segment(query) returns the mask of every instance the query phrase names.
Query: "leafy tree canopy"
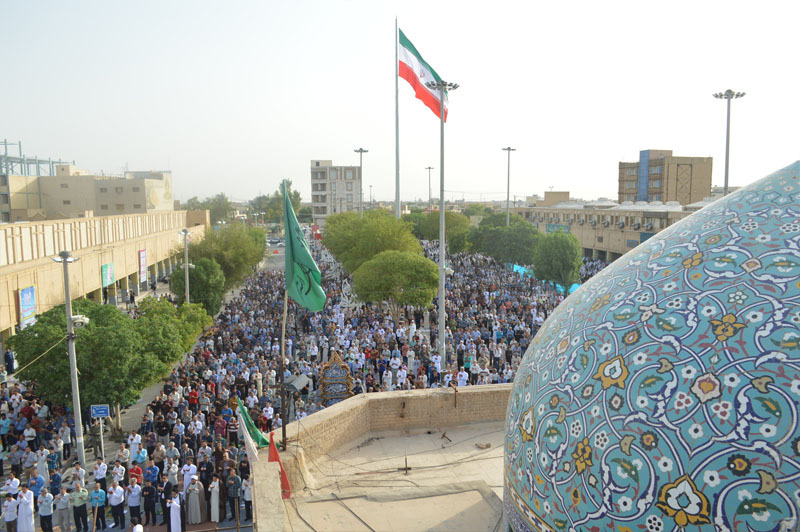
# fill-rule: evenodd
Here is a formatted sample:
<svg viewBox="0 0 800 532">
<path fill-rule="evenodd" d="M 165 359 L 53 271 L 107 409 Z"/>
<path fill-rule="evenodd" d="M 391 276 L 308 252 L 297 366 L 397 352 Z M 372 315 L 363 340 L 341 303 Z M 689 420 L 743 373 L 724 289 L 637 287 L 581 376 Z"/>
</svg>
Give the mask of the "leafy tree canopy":
<svg viewBox="0 0 800 532">
<path fill-rule="evenodd" d="M 493 212 L 491 208 L 482 205 L 476 204 L 469 204 L 466 208 L 462 210 L 462 214 L 468 217 L 473 216 L 487 216 Z"/>
<path fill-rule="evenodd" d="M 445 211 L 445 236 L 448 250 L 453 253 L 457 253 L 466 249 L 467 241 L 467 236 L 469 232 L 469 220 L 465 215 L 450 211 Z M 439 240 L 440 219 L 440 215 L 439 211 L 434 211 L 427 214 L 420 225 L 420 230 L 422 237 L 427 240 Z"/>
<path fill-rule="evenodd" d="M 512 263 L 524 265 L 533 264 L 535 251 L 537 247 L 540 235 L 532 225 L 523 221 L 518 221 L 510 226 L 480 226 L 471 230 L 469 234 L 470 249 L 490 256 L 503 263 Z"/>
<path fill-rule="evenodd" d="M 91 320 L 87 326 L 76 330 L 77 337 L 75 343 L 81 400 L 83 404 L 128 404 L 138 399 L 143 388 L 162 377 L 168 372 L 168 366 L 150 351 L 132 318 L 111 305 L 103 305 L 84 299 L 73 302 L 73 315 L 83 314 Z M 66 329 L 66 322 L 64 305 L 59 305 L 37 317 L 37 322 L 10 339 L 10 344 L 14 350 L 21 366 L 28 364 L 61 339 L 60 344 L 25 370 L 21 377 L 38 382 L 37 393 L 44 399 L 59 404 L 69 403 L 71 399 L 71 386 L 69 365 L 64 338 Z"/>
<path fill-rule="evenodd" d="M 479 227 L 506 227 L 506 216 L 505 212 L 492 212 L 492 213 L 485 215 L 479 224 Z M 519 214 L 514 213 L 510 213 L 510 225 L 521 222 L 526 222 Z"/>
<path fill-rule="evenodd" d="M 411 252 L 390 250 L 381 252 L 361 265 L 353 274 L 353 288 L 356 295 L 361 301 L 377 303 L 385 302 L 392 308 L 392 312 L 396 317 L 399 306 L 410 305 L 421 307 L 429 307 L 437 293 L 438 285 L 438 266 L 432 261 L 419 254 Z"/>
<path fill-rule="evenodd" d="M 196 196 L 189 199 L 184 206 L 187 210 L 209 210 L 212 225 L 223 221 L 227 221 L 230 219 L 234 209 L 230 201 L 224 193 L 220 193 L 215 196 L 207 198 L 203 200 L 199 200 Z"/>
<path fill-rule="evenodd" d="M 191 242 L 189 248 L 189 255 L 190 261 L 194 262 L 202 258 L 213 259 L 222 269 L 226 289 L 238 285 L 253 269 L 263 258 L 266 251 L 266 234 L 262 229 L 248 226 L 242 223 L 230 223 L 217 230 L 206 231 L 204 238 L 198 242 Z M 192 290 L 192 284 L 190 279 L 190 290 Z"/>
<path fill-rule="evenodd" d="M 279 187 L 273 194 L 261 195 L 251 200 L 249 206 L 252 213 L 259 213 L 264 212 L 264 221 L 268 223 L 276 223 L 281 222 L 283 214 L 283 197 L 281 187 Z M 300 192 L 292 189 L 292 181 L 287 179 L 287 191 L 293 208 L 299 217 L 301 198 Z"/>
<path fill-rule="evenodd" d="M 581 247 L 578 239 L 572 234 L 558 231 L 541 236 L 537 247 L 533 263 L 535 276 L 539 279 L 550 281 L 561 285 L 566 292 L 572 284 L 578 281 L 582 262 L 581 255 Z"/>
<path fill-rule="evenodd" d="M 193 261 L 194 267 L 189 269 L 189 279 L 190 301 L 201 304 L 209 315 L 215 315 L 220 309 L 225 290 L 225 276 L 221 267 L 213 258 L 203 257 Z M 185 299 L 185 273 L 178 270 L 170 278 L 170 289 L 176 295 L 178 303 L 183 306 Z"/>
<path fill-rule="evenodd" d="M 413 254 L 421 254 L 422 250 L 420 243 L 411 232 L 411 224 L 396 218 L 388 211 L 380 210 L 373 210 L 364 212 L 363 219 L 355 212 L 338 213 L 327 217 L 323 235 L 323 243 L 343 265 L 346 271 L 352 274 L 364 263 L 384 251 L 392 250 L 409 252 Z"/>
</svg>

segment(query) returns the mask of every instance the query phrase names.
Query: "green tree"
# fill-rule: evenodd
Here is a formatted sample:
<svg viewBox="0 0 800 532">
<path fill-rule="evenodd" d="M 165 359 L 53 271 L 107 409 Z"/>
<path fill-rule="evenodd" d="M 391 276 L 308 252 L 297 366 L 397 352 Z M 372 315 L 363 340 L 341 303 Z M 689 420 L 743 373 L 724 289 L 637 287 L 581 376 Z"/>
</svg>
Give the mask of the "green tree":
<svg viewBox="0 0 800 532">
<path fill-rule="evenodd" d="M 438 266 L 432 261 L 419 254 L 411 252 L 390 250 L 381 252 L 361 265 L 353 274 L 353 291 L 361 301 L 376 303 L 386 303 L 395 318 L 399 317 L 399 308 L 403 305 L 412 305 L 420 307 L 429 307 L 437 293 L 438 285 Z"/>
<path fill-rule="evenodd" d="M 581 247 L 578 240 L 573 234 L 557 231 L 541 237 L 537 246 L 533 264 L 535 276 L 539 279 L 550 281 L 561 285 L 566 293 L 570 286 L 578 280 L 582 262 L 581 255 Z"/>
<path fill-rule="evenodd" d="M 491 208 L 478 204 L 471 204 L 462 210 L 462 214 L 468 217 L 475 216 L 487 216 L 493 212 Z"/>
<path fill-rule="evenodd" d="M 210 211 L 210 216 L 212 224 L 217 224 L 217 223 L 229 220 L 233 211 L 233 208 L 230 201 L 224 193 L 220 193 L 215 196 L 206 199 L 203 203 L 206 209 Z"/>
<path fill-rule="evenodd" d="M 202 304 L 208 314 L 212 316 L 219 312 L 225 290 L 225 276 L 221 267 L 213 258 L 203 257 L 192 261 L 195 267 L 189 269 L 189 282 L 190 300 Z M 183 304 L 185 300 L 185 276 L 182 271 L 170 276 L 170 289 L 175 294 L 179 304 Z"/>
<path fill-rule="evenodd" d="M 312 223 L 313 219 L 313 211 L 311 206 L 302 206 L 297 212 L 297 216 L 298 222 L 303 223 Z"/>
<path fill-rule="evenodd" d="M 467 236 L 469 232 L 469 220 L 465 215 L 450 211 L 445 211 L 445 236 L 448 250 L 452 253 L 457 253 L 466 249 L 467 241 Z M 439 240 L 440 218 L 440 214 L 437 210 L 427 214 L 422 222 L 420 229 L 423 238 L 427 240 Z"/>
<path fill-rule="evenodd" d="M 484 216 L 479 225 L 479 227 L 502 227 L 506 226 L 506 216 L 505 212 L 494 212 Z M 510 213 L 510 225 L 521 222 L 526 222 L 519 214 L 514 213 Z"/>
<path fill-rule="evenodd" d="M 184 341 L 183 346 L 186 352 L 191 350 L 197 338 L 205 329 L 213 324 L 213 320 L 207 312 L 202 304 L 196 303 L 192 303 L 188 304 L 184 303 L 178 307 L 178 315 L 183 332 Z"/>
<path fill-rule="evenodd" d="M 171 364 L 180 360 L 183 354 L 191 349 L 196 339 L 206 326 L 211 325 L 212 319 L 200 303 L 183 304 L 178 308 L 167 300 L 148 297 L 140 301 L 138 306 L 139 316 L 135 323 L 146 344 L 145 349 L 155 354 L 166 364 Z"/>
<path fill-rule="evenodd" d="M 203 239 L 198 242 L 191 242 L 189 248 L 189 255 L 190 261 L 196 261 L 202 258 L 211 258 L 221 267 L 224 274 L 225 289 L 229 289 L 239 284 L 263 258 L 266 251 L 266 234 L 262 229 L 248 226 L 242 223 L 230 223 L 216 231 L 207 231 Z M 190 281 L 190 290 L 192 285 Z"/>
<path fill-rule="evenodd" d="M 146 349 L 146 345 L 132 318 L 112 305 L 103 305 L 84 299 L 73 302 L 73 315 L 86 315 L 90 320 L 88 326 L 76 330 L 75 351 L 80 380 L 80 394 L 82 404 L 130 404 L 139 398 L 142 389 L 165 375 L 169 367 Z M 69 404 L 71 400 L 71 386 L 69 362 L 64 341 L 66 326 L 64 305 L 59 305 L 38 316 L 36 323 L 24 329 L 10 339 L 10 345 L 15 352 L 21 366 L 33 362 L 19 377 L 37 382 L 36 392 L 44 401 L 51 401 L 55 404 Z M 34 362 L 37 357 L 59 342 L 55 347 L 42 358 Z M 119 423 L 119 406 L 115 422 Z"/>
<path fill-rule="evenodd" d="M 283 211 L 283 198 L 281 188 L 280 187 L 271 195 L 261 195 L 251 200 L 250 205 L 251 212 L 265 212 L 264 218 L 265 222 L 274 223 L 278 223 L 282 221 Z M 299 213 L 301 201 L 301 196 L 299 191 L 292 189 L 292 181 L 287 179 L 287 191 L 293 208 L 299 217 Z"/>
<path fill-rule="evenodd" d="M 363 219 L 355 212 L 338 213 L 327 217 L 323 238 L 325 245 L 342 264 L 347 272 L 352 274 L 364 263 L 384 251 L 393 250 L 421 254 L 422 250 L 420 243 L 411 232 L 411 224 L 396 218 L 388 211 L 381 210 L 365 211 Z"/>
<path fill-rule="evenodd" d="M 422 225 L 426 217 L 425 213 L 421 212 L 421 210 L 416 210 L 402 216 L 402 220 L 407 222 L 411 224 L 411 228 L 412 234 L 418 238 L 423 239 L 422 230 Z"/>
<path fill-rule="evenodd" d="M 518 221 L 510 226 L 480 226 L 471 230 L 468 237 L 470 249 L 490 256 L 502 263 L 512 263 L 524 265 L 533 264 L 535 251 L 537 247 L 540 235 L 532 225 L 523 221 Z"/>
</svg>

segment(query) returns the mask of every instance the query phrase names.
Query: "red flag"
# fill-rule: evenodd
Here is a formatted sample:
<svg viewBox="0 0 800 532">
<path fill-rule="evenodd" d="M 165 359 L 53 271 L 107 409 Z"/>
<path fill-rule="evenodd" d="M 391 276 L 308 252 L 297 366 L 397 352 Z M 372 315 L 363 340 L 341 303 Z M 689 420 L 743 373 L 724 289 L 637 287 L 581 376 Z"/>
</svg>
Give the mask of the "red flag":
<svg viewBox="0 0 800 532">
<path fill-rule="evenodd" d="M 270 436 L 268 458 L 268 462 L 278 462 L 280 469 L 282 496 L 283 499 L 287 499 L 291 498 L 291 489 L 287 475 L 282 464 L 278 450 L 274 440 L 274 432 L 270 432 Z"/>
</svg>

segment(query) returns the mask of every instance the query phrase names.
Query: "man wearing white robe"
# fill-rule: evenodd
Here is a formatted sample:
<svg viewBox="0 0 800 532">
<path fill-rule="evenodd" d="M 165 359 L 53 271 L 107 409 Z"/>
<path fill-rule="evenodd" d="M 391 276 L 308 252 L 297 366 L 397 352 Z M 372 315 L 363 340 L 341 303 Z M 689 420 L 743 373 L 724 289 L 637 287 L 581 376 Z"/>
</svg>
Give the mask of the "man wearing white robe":
<svg viewBox="0 0 800 532">
<path fill-rule="evenodd" d="M 168 532 L 182 532 L 182 524 L 181 507 L 180 496 L 177 490 L 173 490 L 172 498 L 167 502 L 170 512 L 168 523 Z"/>
<path fill-rule="evenodd" d="M 34 514 L 34 497 L 33 492 L 29 490 L 27 485 L 23 484 L 18 495 L 17 522 L 17 532 L 34 532 L 35 527 Z"/>
<path fill-rule="evenodd" d="M 181 471 L 183 475 L 183 495 L 185 500 L 186 491 L 191 481 L 192 477 L 196 475 L 197 471 L 197 467 L 193 463 L 193 461 L 190 457 L 182 468 Z"/>
</svg>

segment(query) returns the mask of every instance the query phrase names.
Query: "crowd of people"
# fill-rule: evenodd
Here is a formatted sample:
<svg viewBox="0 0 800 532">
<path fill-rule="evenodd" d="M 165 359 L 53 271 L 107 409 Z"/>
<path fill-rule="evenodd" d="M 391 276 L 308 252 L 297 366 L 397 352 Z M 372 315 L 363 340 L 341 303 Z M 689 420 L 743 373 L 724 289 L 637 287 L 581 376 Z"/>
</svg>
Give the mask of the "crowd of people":
<svg viewBox="0 0 800 532">
<path fill-rule="evenodd" d="M 103 461 L 96 443 L 100 436 L 97 421 L 84 417 L 95 459 L 93 464 L 74 462 L 75 422 L 67 407 L 43 403 L 36 398 L 35 383 L 11 382 L 0 387 L 0 472 L 4 477 L 2 518 L 9 532 L 33 532 L 36 513 L 42 530 L 83 531 L 165 523 L 170 531 L 184 530 L 187 524 L 252 519 L 252 486 L 250 465 L 239 436 L 236 399 L 241 400 L 259 428 L 266 433 L 324 408 L 317 388 L 322 367 L 336 351 L 354 377 L 354 393 L 512 382 L 521 357 L 542 323 L 563 298 L 551 285 L 512 271 L 487 256 L 471 253 L 454 254 L 448 258 L 445 353 L 438 352 L 437 300 L 430 309 L 357 303 L 348 295 L 346 273 L 324 247 L 314 241 L 311 247 L 322 272 L 328 301 L 322 312 L 310 313 L 290 302 L 286 327 L 284 379 L 305 374 L 310 383 L 286 401 L 287 419 L 282 419 L 282 396 L 278 393 L 284 278 L 282 270 L 259 270 L 246 280 L 238 294 L 230 299 L 192 351 L 172 371 L 154 400 L 146 405 L 140 426 Z M 581 274 L 591 276 L 605 264 L 587 260 Z M 436 261 L 438 242 L 423 242 L 425 254 Z"/>
</svg>

